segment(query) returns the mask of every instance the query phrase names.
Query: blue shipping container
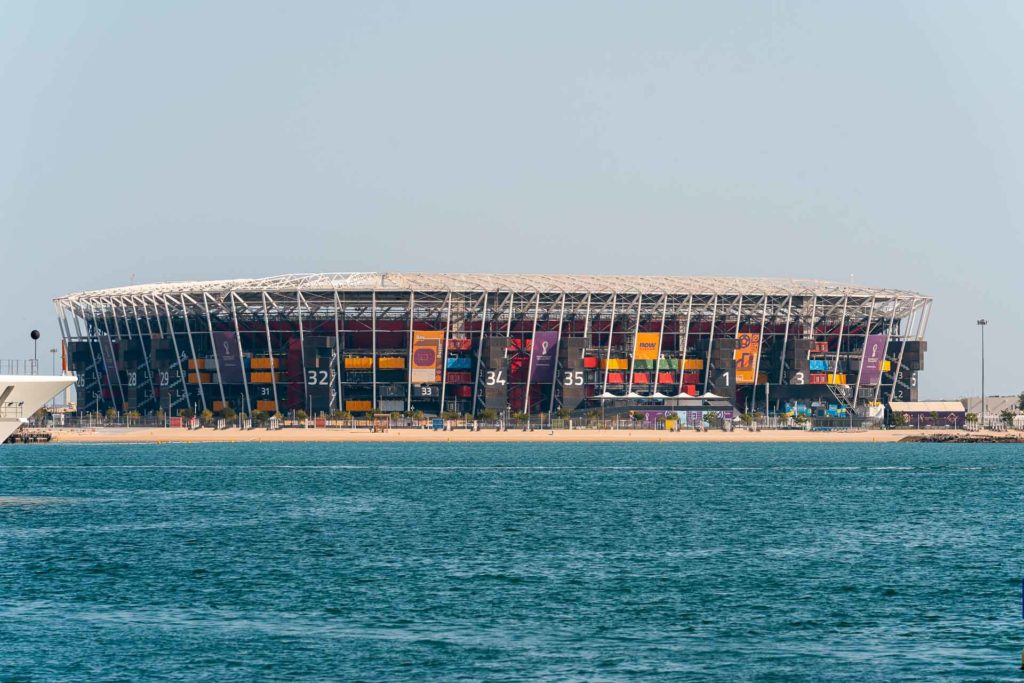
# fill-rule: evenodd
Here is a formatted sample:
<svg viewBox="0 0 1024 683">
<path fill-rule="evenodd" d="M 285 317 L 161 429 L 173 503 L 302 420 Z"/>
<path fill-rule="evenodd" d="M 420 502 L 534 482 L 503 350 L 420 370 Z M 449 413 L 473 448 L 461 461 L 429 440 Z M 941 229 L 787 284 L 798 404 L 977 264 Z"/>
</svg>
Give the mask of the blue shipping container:
<svg viewBox="0 0 1024 683">
<path fill-rule="evenodd" d="M 447 368 L 450 370 L 468 370 L 472 369 L 472 358 L 447 358 Z"/>
<path fill-rule="evenodd" d="M 829 368 L 829 364 L 827 360 L 810 360 L 810 371 L 815 372 L 827 372 Z"/>
</svg>

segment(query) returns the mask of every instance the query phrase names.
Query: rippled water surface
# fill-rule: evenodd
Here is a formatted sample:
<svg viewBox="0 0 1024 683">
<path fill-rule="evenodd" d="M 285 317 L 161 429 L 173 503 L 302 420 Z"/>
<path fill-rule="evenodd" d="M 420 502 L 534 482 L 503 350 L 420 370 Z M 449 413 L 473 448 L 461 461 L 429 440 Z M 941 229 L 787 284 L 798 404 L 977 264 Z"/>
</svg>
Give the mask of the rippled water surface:
<svg viewBox="0 0 1024 683">
<path fill-rule="evenodd" d="M 909 444 L 823 445 L 373 445 L 209 445 L 29 446 L 0 448 L 0 678 L 4 680 L 539 680 L 1024 680 L 1019 668 L 1024 638 L 1020 589 L 1024 535 L 1024 447 Z"/>
</svg>

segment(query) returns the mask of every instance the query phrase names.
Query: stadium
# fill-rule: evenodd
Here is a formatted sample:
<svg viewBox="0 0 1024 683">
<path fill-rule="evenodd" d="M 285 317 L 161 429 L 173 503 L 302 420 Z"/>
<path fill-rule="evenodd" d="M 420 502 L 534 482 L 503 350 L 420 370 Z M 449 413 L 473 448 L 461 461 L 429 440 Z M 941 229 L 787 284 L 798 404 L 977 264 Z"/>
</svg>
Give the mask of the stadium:
<svg viewBox="0 0 1024 683">
<path fill-rule="evenodd" d="M 486 274 L 342 273 L 138 285 L 72 294 L 55 299 L 68 368 L 78 374 L 78 410 L 84 412 L 114 410 L 177 415 L 183 410 L 325 414 L 421 411 L 425 415 L 449 414 L 576 413 L 595 409 L 630 410 L 638 407 L 729 406 L 739 411 L 836 416 L 876 414 L 889 401 L 916 401 L 932 299 L 918 293 L 824 281 L 754 278 Z"/>
</svg>

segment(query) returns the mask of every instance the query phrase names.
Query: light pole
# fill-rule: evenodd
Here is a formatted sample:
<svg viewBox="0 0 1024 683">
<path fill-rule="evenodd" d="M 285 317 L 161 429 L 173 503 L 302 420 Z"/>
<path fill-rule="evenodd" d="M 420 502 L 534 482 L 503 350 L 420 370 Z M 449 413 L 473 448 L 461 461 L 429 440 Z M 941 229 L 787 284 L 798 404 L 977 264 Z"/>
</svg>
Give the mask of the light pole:
<svg viewBox="0 0 1024 683">
<path fill-rule="evenodd" d="M 984 357 L 984 335 L 985 327 L 989 322 L 985 319 L 979 319 L 976 324 L 981 327 L 981 429 L 985 428 L 986 399 L 985 392 L 985 362 Z"/>
</svg>

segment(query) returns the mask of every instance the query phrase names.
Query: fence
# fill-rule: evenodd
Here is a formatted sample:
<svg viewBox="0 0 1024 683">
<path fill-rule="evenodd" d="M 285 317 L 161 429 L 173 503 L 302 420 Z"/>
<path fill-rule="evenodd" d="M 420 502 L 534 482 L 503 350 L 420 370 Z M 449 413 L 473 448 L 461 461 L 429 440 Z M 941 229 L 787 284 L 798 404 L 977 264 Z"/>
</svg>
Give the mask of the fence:
<svg viewBox="0 0 1024 683">
<path fill-rule="evenodd" d="M 17 359 L 0 359 L 0 375 L 38 375 L 38 360 L 32 359 L 27 359 L 23 360 Z"/>
</svg>

